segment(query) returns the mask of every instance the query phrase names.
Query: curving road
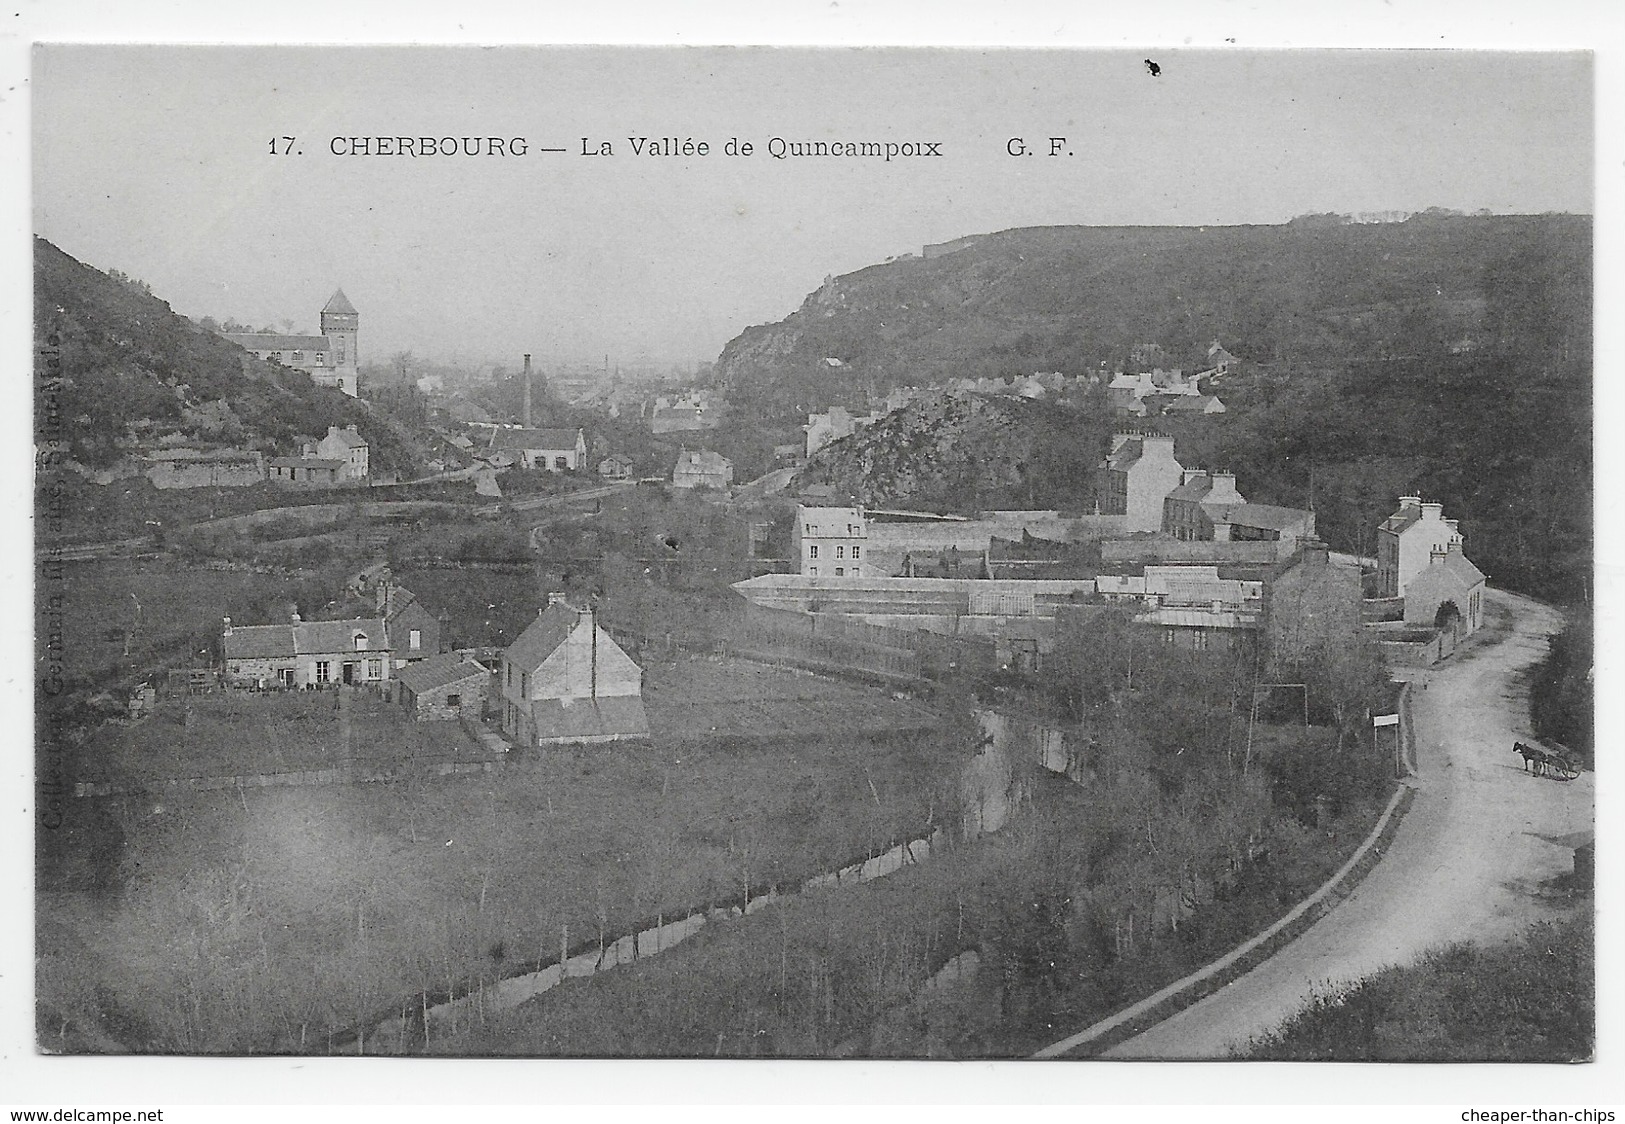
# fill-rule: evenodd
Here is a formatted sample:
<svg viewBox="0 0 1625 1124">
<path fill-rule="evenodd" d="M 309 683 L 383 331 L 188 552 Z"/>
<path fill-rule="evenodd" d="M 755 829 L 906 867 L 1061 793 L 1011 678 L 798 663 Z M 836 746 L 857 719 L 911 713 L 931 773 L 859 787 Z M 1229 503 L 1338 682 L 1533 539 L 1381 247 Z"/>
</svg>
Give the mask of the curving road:
<svg viewBox="0 0 1625 1124">
<path fill-rule="evenodd" d="M 1594 827 L 1594 773 L 1569 782 L 1530 777 L 1511 748 L 1514 739 L 1529 740 L 1527 693 L 1519 675 L 1546 651 L 1546 638 L 1561 625 L 1558 612 L 1526 598 L 1490 589 L 1488 625 L 1476 639 L 1443 665 L 1412 673 L 1419 792 L 1385 856 L 1349 898 L 1279 953 L 1216 993 L 1104 1054 L 1105 1058 L 1180 1060 L 1224 1058 L 1251 1038 L 1273 1029 L 1305 1005 L 1312 995 L 1394 964 L 1410 962 L 1429 947 L 1466 939 L 1486 941 L 1512 935 L 1536 920 L 1560 915 L 1565 905 L 1540 895 L 1538 884 L 1570 869 L 1573 852 L 1553 839 Z"/>
</svg>

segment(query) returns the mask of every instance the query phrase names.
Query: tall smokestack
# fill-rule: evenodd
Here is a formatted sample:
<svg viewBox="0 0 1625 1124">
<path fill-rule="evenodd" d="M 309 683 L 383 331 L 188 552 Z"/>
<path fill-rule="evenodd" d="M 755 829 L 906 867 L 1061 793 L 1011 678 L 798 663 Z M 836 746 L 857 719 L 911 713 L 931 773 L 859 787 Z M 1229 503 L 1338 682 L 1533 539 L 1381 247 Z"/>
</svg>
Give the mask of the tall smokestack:
<svg viewBox="0 0 1625 1124">
<path fill-rule="evenodd" d="M 524 357 L 523 384 L 523 414 L 522 418 L 523 426 L 527 429 L 531 427 L 532 421 L 531 355 L 527 353 Z"/>
</svg>

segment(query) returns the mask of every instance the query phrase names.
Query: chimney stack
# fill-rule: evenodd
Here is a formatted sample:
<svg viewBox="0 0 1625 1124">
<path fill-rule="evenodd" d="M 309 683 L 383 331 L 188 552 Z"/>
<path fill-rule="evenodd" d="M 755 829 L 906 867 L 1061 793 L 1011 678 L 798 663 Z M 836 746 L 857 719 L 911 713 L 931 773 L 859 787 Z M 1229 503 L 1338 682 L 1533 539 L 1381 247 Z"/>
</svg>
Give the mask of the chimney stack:
<svg viewBox="0 0 1625 1124">
<path fill-rule="evenodd" d="M 1422 501 L 1420 496 L 1402 496 L 1400 499 L 1400 508 L 1402 511 L 1420 508 Z"/>
<path fill-rule="evenodd" d="M 1442 503 L 1422 503 L 1421 507 L 1423 519 L 1432 522 L 1440 521 L 1442 516 Z"/>
<path fill-rule="evenodd" d="M 526 429 L 531 428 L 532 422 L 532 392 L 531 383 L 532 379 L 531 362 L 531 355 L 527 353 L 524 357 L 523 384 L 523 424 Z"/>
</svg>

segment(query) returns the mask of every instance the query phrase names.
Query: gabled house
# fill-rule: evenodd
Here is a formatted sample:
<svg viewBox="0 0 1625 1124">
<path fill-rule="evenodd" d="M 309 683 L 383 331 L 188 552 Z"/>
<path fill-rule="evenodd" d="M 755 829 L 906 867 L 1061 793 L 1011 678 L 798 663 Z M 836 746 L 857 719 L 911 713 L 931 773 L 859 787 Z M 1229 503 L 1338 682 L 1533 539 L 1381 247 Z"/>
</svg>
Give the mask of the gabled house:
<svg viewBox="0 0 1625 1124">
<path fill-rule="evenodd" d="M 229 617 L 224 618 L 222 649 L 226 682 L 240 686 L 306 688 L 388 682 L 393 664 L 386 624 L 382 618 L 363 618 L 331 621 L 302 621 L 296 613 L 290 623 L 234 627 Z"/>
<path fill-rule="evenodd" d="M 601 478 L 615 480 L 622 480 L 631 478 L 634 468 L 634 463 L 631 457 L 621 454 L 612 454 L 600 460 L 597 471 Z"/>
<path fill-rule="evenodd" d="M 525 468 L 541 468 L 551 471 L 576 471 L 586 464 L 586 443 L 583 429 L 577 428 L 525 428 L 513 427 L 493 429 L 489 450 L 495 454 L 508 453 Z"/>
<path fill-rule="evenodd" d="M 613 741 L 648 737 L 649 728 L 641 697 L 643 671 L 596 622 L 593 610 L 573 607 L 559 594 L 550 594 L 547 606 L 503 654 L 498 670 L 498 687 L 502 702 L 502 729 L 509 738 L 522 746 Z"/>
<path fill-rule="evenodd" d="M 314 455 L 321 459 L 341 461 L 344 466 L 340 475 L 347 480 L 363 480 L 369 475 L 369 445 L 358 433 L 355 425 L 343 427 L 329 426 L 328 433 L 315 446 Z"/>
<path fill-rule="evenodd" d="M 395 666 L 400 668 L 410 663 L 430 659 L 441 654 L 450 617 L 433 615 L 410 590 L 391 584 L 381 584 L 378 589 L 378 607 L 384 616 L 386 627 L 392 640 Z"/>
<path fill-rule="evenodd" d="M 1409 580 L 1404 597 L 1404 618 L 1407 624 L 1454 629 L 1456 640 L 1475 632 L 1482 624 L 1485 575 L 1464 555 L 1462 541 L 1458 535 L 1441 550 L 1432 550 L 1428 566 Z"/>
</svg>

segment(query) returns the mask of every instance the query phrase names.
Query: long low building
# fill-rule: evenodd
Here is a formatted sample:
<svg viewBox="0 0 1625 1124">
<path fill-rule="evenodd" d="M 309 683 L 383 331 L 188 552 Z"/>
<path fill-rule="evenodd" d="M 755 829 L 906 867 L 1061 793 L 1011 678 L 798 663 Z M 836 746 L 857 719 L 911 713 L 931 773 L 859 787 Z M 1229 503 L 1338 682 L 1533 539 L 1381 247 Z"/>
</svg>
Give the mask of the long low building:
<svg viewBox="0 0 1625 1124">
<path fill-rule="evenodd" d="M 1095 594 L 1093 579 L 1036 580 L 996 580 L 880 577 L 857 578 L 810 577 L 798 574 L 768 574 L 734 583 L 733 588 L 754 603 L 772 608 L 867 615 L 926 615 L 1054 617 L 1056 605 Z"/>
</svg>

